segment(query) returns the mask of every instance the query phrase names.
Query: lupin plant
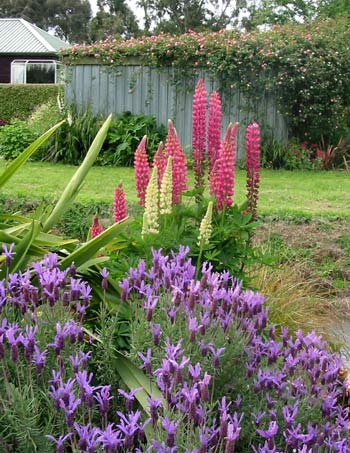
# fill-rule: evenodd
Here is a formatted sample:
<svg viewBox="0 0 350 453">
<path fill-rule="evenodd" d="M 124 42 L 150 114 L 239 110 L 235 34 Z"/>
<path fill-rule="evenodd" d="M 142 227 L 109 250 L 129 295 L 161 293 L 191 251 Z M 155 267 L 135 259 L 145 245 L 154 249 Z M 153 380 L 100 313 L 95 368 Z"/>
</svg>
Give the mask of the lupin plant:
<svg viewBox="0 0 350 453">
<path fill-rule="evenodd" d="M 233 203 L 234 185 L 236 150 L 236 138 L 238 127 L 238 123 L 233 124 L 235 125 L 230 124 L 227 129 L 219 151 L 219 155 L 214 165 L 210 181 L 210 192 L 214 195 L 216 202 L 216 208 L 220 211 L 230 207 Z"/>
<path fill-rule="evenodd" d="M 160 142 L 157 150 L 154 156 L 153 161 L 153 167 L 157 167 L 158 181 L 158 185 L 160 189 L 161 185 L 161 184 L 164 172 L 166 168 L 167 162 L 165 158 L 163 142 Z"/>
<path fill-rule="evenodd" d="M 177 133 L 173 124 L 171 120 L 168 121 L 168 134 L 166 139 L 165 148 L 165 156 L 166 162 L 171 155 L 172 159 L 172 172 L 173 194 L 173 204 L 180 204 L 181 200 L 181 195 L 183 191 L 187 190 L 187 170 L 186 157 L 183 151 L 178 138 Z"/>
<path fill-rule="evenodd" d="M 127 209 L 124 190 L 123 191 L 122 183 L 119 183 L 114 192 L 113 214 L 113 219 L 115 223 L 119 222 L 123 220 L 127 217 Z"/>
<path fill-rule="evenodd" d="M 139 201 L 139 206 L 145 206 L 145 201 L 146 191 L 150 176 L 150 170 L 146 150 L 146 146 L 147 136 L 144 136 L 142 139 L 135 152 L 134 160 L 134 164 L 135 180 L 137 194 Z"/>
<path fill-rule="evenodd" d="M 101 234 L 104 230 L 104 228 L 100 222 L 98 217 L 99 216 L 95 215 L 93 221 L 90 231 L 90 234 L 91 238 L 94 238 Z"/>
<path fill-rule="evenodd" d="M 221 104 L 221 100 L 218 91 L 213 91 L 210 96 L 209 102 L 208 121 L 207 149 L 208 161 L 208 171 L 210 175 L 216 161 L 218 157 L 220 147 L 221 139 L 221 123 L 222 119 Z"/>
<path fill-rule="evenodd" d="M 196 86 L 193 98 L 192 130 L 193 167 L 194 170 L 195 188 L 198 192 L 199 200 L 204 190 L 204 174 L 206 139 L 206 99 L 207 95 L 203 79 L 200 79 Z"/>
<path fill-rule="evenodd" d="M 142 232 L 141 233 L 142 237 L 149 234 L 159 234 L 159 195 L 158 188 L 157 169 L 158 168 L 154 167 L 146 190 L 145 199 L 145 208 L 143 216 Z"/>
<path fill-rule="evenodd" d="M 247 210 L 252 213 L 252 218 L 256 220 L 257 210 L 257 205 L 259 189 L 260 167 L 260 131 L 259 126 L 256 122 L 252 124 L 248 125 L 246 132 L 246 160 L 247 182 Z"/>
<path fill-rule="evenodd" d="M 172 158 L 173 157 L 169 156 L 165 171 L 162 178 L 159 196 L 159 211 L 161 215 L 167 214 L 171 214 L 172 210 L 172 196 L 173 192 L 172 175 Z"/>
</svg>

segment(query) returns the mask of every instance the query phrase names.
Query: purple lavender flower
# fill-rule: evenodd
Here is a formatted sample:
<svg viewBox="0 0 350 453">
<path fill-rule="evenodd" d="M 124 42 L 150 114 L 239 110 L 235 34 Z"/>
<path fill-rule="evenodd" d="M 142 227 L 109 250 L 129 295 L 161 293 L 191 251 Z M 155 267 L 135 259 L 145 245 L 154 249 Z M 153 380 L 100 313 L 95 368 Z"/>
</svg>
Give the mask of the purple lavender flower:
<svg viewBox="0 0 350 453">
<path fill-rule="evenodd" d="M 40 351 L 38 347 L 35 344 L 32 362 L 35 364 L 36 368 L 36 373 L 37 375 L 41 374 L 42 371 L 44 367 L 46 361 L 47 349 Z"/>
<path fill-rule="evenodd" d="M 56 444 L 56 453 L 64 453 L 64 444 L 67 440 L 71 438 L 72 434 L 73 433 L 67 433 L 69 434 L 59 436 L 57 439 L 50 435 L 46 435 L 45 437 L 49 439 L 52 442 Z"/>
<path fill-rule="evenodd" d="M 162 417 L 162 426 L 164 430 L 167 434 L 167 438 L 166 443 L 168 447 L 173 448 L 175 445 L 175 437 L 178 427 L 178 423 L 174 423 L 176 422 L 170 420 L 166 417 Z"/>
<path fill-rule="evenodd" d="M 141 411 L 132 412 L 128 413 L 127 416 L 122 413 L 118 411 L 117 414 L 120 418 L 119 424 L 117 426 L 124 435 L 124 447 L 126 450 L 131 449 L 138 433 L 139 427 L 138 423 L 141 416 Z"/>
<path fill-rule="evenodd" d="M 160 338 L 161 332 L 161 328 L 160 324 L 155 324 L 151 323 L 150 325 L 153 337 L 153 342 L 156 347 L 157 345 L 158 347 Z"/>
<path fill-rule="evenodd" d="M 124 397 L 125 401 L 126 410 L 127 412 L 131 412 L 132 410 L 133 403 L 135 399 L 135 395 L 143 389 L 141 387 L 130 391 L 129 393 L 121 389 L 118 389 L 118 393 Z"/>
<path fill-rule="evenodd" d="M 202 380 L 200 382 L 199 380 L 200 395 L 201 401 L 206 402 L 209 400 L 209 385 L 211 378 L 211 377 L 206 371 L 205 373 Z"/>
<path fill-rule="evenodd" d="M 107 453 L 116 453 L 120 450 L 124 443 L 121 434 L 121 432 L 114 429 L 114 422 L 107 425 L 105 430 L 101 432 L 100 436 L 95 440 L 102 445 L 103 450 Z"/>
<path fill-rule="evenodd" d="M 10 244 L 9 248 L 7 248 L 7 245 L 3 243 L 2 245 L 3 253 L 4 257 L 5 255 L 5 264 L 8 269 L 10 268 L 11 264 L 13 258 L 16 253 L 14 252 L 13 251 L 15 244 L 13 243 Z"/>
<path fill-rule="evenodd" d="M 274 448 L 274 444 L 273 440 L 276 435 L 278 431 L 278 426 L 276 421 L 271 421 L 267 430 L 256 429 L 256 432 L 262 437 L 267 440 L 268 446 L 270 449 Z"/>
<path fill-rule="evenodd" d="M 140 352 L 137 353 L 139 357 L 143 362 L 143 363 L 140 368 L 145 370 L 146 375 L 147 374 L 151 374 L 151 357 L 152 351 L 149 347 L 147 350 L 146 356 L 144 355 Z"/>
<path fill-rule="evenodd" d="M 103 290 L 107 290 L 108 286 L 108 279 L 109 273 L 105 267 L 101 270 L 100 274 L 102 278 L 102 280 L 101 285 Z"/>
<path fill-rule="evenodd" d="M 110 395 L 111 386 L 110 385 L 106 385 L 99 388 L 99 389 L 94 396 L 95 399 L 101 416 L 103 417 L 103 416 L 107 415 L 110 407 L 110 402 L 113 398 L 114 397 Z"/>
<path fill-rule="evenodd" d="M 91 408 L 93 404 L 95 387 L 90 385 L 91 382 L 93 377 L 93 373 L 88 374 L 86 370 L 84 370 L 80 372 L 79 371 L 75 374 L 76 380 L 77 383 L 80 389 L 80 397 L 82 402 L 86 404 L 89 408 Z"/>
<path fill-rule="evenodd" d="M 154 399 L 151 397 L 147 397 L 147 401 L 149 405 L 151 418 L 153 428 L 155 428 L 157 423 L 158 417 L 158 412 L 163 406 L 161 400 L 157 398 L 158 399 Z"/>
<path fill-rule="evenodd" d="M 74 429 L 78 436 L 78 447 L 79 451 L 84 452 L 95 452 L 99 442 L 98 437 L 101 433 L 100 429 L 93 427 L 89 424 L 85 425 L 79 425 L 78 423 L 74 423 Z"/>
<path fill-rule="evenodd" d="M 218 369 L 220 364 L 219 359 L 220 355 L 225 351 L 225 348 L 223 347 L 215 349 L 214 347 L 210 347 L 210 351 L 212 352 L 213 358 L 213 367 L 214 369 Z"/>
</svg>

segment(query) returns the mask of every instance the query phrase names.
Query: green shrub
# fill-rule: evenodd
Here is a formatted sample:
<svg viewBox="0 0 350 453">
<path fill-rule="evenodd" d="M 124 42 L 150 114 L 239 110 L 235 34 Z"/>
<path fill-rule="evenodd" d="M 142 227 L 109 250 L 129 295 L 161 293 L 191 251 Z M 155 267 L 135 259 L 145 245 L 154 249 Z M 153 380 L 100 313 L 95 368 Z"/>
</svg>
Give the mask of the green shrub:
<svg viewBox="0 0 350 453">
<path fill-rule="evenodd" d="M 58 85 L 50 84 L 11 85 L 5 84 L 7 85 L 0 85 L 0 118 L 6 121 L 9 121 L 13 118 L 18 118 L 23 120 L 27 119 L 36 107 L 52 99 L 56 99 L 59 92 L 62 88 Z"/>
<path fill-rule="evenodd" d="M 166 129 L 163 125 L 157 126 L 155 117 L 151 116 L 137 115 L 132 115 L 129 111 L 116 117 L 112 123 L 110 128 L 98 162 L 101 165 L 108 165 L 129 166 L 133 165 L 135 151 L 140 141 L 144 135 L 147 135 L 147 151 L 151 159 L 156 151 L 160 141 L 164 141 L 166 136 Z"/>
<path fill-rule="evenodd" d="M 166 135 L 166 130 L 164 126 L 157 126 L 155 118 L 151 116 L 137 115 L 132 115 L 129 111 L 123 114 L 115 117 L 112 122 L 100 155 L 97 160 L 97 164 L 102 166 L 107 165 L 128 166 L 133 165 L 134 153 L 140 141 L 144 135 L 148 135 L 148 141 L 147 148 L 150 159 L 154 154 L 160 141 L 164 140 Z M 86 110 L 73 113 L 70 121 L 63 125 L 57 133 L 54 141 L 43 160 L 53 161 L 55 162 L 60 161 L 68 164 L 77 165 L 82 161 L 103 121 L 102 115 L 94 116 L 90 110 Z"/>
<path fill-rule="evenodd" d="M 43 160 L 51 161 L 55 162 L 60 161 L 67 164 L 78 165 L 84 158 L 87 152 L 103 122 L 102 116 L 95 117 L 90 110 L 75 112 L 71 113 L 69 108 L 67 108 L 67 115 L 69 119 L 60 129 L 57 133 L 54 141 Z"/>
<path fill-rule="evenodd" d="M 14 159 L 37 138 L 38 135 L 23 121 L 19 120 L 15 120 L 12 124 L 3 126 L 0 131 L 0 156 L 8 160 Z"/>
</svg>

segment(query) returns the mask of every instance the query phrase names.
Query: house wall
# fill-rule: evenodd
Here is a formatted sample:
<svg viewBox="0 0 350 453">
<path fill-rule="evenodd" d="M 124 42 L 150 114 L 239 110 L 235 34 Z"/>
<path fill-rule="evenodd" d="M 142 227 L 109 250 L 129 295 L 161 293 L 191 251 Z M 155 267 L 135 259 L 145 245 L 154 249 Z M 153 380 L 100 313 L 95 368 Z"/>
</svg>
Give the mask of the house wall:
<svg viewBox="0 0 350 453">
<path fill-rule="evenodd" d="M 46 59 L 51 59 L 58 60 L 58 56 L 54 54 L 34 55 L 23 55 L 17 54 L 15 55 L 0 55 L 0 83 L 11 83 L 11 65 L 12 61 L 19 59 L 41 60 Z"/>
<path fill-rule="evenodd" d="M 169 118 L 174 121 L 180 140 L 185 150 L 189 150 L 192 140 L 192 109 L 193 87 L 188 90 L 181 88 L 177 90 L 172 81 L 174 72 L 172 68 L 160 70 L 135 65 L 125 66 L 120 66 L 113 70 L 94 64 L 83 64 L 70 67 L 66 74 L 66 101 L 73 104 L 79 109 L 90 108 L 94 114 L 101 113 L 106 115 L 112 112 L 117 114 L 127 111 L 137 114 L 154 115 L 159 123 L 167 124 Z M 272 96 L 261 93 L 259 101 L 253 103 L 249 101 L 238 91 L 233 91 L 222 99 L 224 112 L 222 134 L 230 122 L 239 122 L 237 156 L 239 160 L 243 159 L 245 152 L 245 129 L 250 122 L 257 121 L 262 126 L 265 132 L 271 134 L 281 142 L 286 142 L 288 137 L 287 125 L 283 117 L 278 111 L 275 100 Z M 203 77 L 208 92 L 214 91 L 219 84 L 204 72 L 197 77 Z"/>
</svg>

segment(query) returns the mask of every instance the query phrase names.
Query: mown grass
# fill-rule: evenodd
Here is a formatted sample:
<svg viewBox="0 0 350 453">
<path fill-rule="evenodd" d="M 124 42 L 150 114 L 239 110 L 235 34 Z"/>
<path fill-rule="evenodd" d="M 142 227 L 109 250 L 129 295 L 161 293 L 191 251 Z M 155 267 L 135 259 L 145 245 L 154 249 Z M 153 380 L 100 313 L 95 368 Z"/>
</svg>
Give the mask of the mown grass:
<svg viewBox="0 0 350 453">
<path fill-rule="evenodd" d="M 263 169 L 261 173 L 261 182 L 259 206 L 260 215 L 299 216 L 309 217 L 316 216 L 327 216 L 350 217 L 350 173 L 339 171 L 290 172 L 282 170 L 278 171 Z M 2 193 L 10 197 L 29 197 L 38 199 L 45 198 L 57 199 L 77 167 L 60 164 L 34 163 L 31 162 L 22 167 L 5 187 Z M 83 203 L 100 202 L 112 202 L 114 188 L 121 180 L 123 184 L 128 202 L 133 203 L 137 202 L 132 168 L 126 168 L 92 167 L 77 200 Z M 235 201 L 239 203 L 243 202 L 245 197 L 245 170 L 236 170 Z M 0 172 L 4 169 L 5 163 L 0 160 Z M 190 173 L 190 185 L 192 178 L 192 173 Z"/>
</svg>

